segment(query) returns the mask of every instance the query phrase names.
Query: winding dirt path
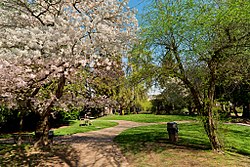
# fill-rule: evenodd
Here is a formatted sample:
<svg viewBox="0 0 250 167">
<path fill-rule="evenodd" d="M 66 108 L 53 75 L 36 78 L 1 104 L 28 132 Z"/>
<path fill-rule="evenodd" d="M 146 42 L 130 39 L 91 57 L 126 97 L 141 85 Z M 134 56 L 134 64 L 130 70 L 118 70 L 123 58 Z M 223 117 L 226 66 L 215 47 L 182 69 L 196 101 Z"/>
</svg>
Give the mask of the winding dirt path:
<svg viewBox="0 0 250 167">
<path fill-rule="evenodd" d="M 128 121 L 118 120 L 113 121 L 119 123 L 117 126 L 96 131 L 75 134 L 70 136 L 59 137 L 55 139 L 56 143 L 69 145 L 75 150 L 73 154 L 76 154 L 77 159 L 70 159 L 70 161 L 61 162 L 58 164 L 53 164 L 55 166 L 86 167 L 128 167 L 130 166 L 118 147 L 113 141 L 114 137 L 123 131 L 130 128 L 141 126 L 151 125 L 155 123 L 140 123 Z M 46 164 L 50 166 L 51 164 Z"/>
</svg>

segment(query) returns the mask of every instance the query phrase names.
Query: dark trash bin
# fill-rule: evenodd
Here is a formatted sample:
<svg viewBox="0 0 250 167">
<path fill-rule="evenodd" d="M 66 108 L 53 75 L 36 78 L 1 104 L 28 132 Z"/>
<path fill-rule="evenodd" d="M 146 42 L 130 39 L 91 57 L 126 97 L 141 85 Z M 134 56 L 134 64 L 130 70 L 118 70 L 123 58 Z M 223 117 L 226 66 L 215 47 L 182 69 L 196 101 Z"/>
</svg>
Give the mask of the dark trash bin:
<svg viewBox="0 0 250 167">
<path fill-rule="evenodd" d="M 50 130 L 48 134 L 48 138 L 51 144 L 52 142 L 53 144 L 54 131 L 52 130 Z"/>
<path fill-rule="evenodd" d="M 169 137 L 170 142 L 174 143 L 178 141 L 178 126 L 176 122 L 168 122 L 167 125 L 167 129 Z"/>
</svg>

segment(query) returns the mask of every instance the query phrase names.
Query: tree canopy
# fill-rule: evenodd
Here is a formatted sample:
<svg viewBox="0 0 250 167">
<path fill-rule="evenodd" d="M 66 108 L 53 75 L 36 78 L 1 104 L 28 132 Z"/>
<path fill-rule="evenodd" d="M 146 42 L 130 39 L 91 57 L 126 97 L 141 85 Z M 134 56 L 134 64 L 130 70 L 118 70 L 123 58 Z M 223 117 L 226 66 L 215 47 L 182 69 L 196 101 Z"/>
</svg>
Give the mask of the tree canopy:
<svg viewBox="0 0 250 167">
<path fill-rule="evenodd" d="M 72 97 L 77 97 L 73 99 L 81 100 L 88 90 L 92 91 L 91 82 L 99 82 L 92 76 L 110 75 L 110 69 L 119 66 L 118 62 L 116 58 L 120 58 L 130 50 L 130 46 L 135 40 L 137 28 L 137 22 L 134 11 L 130 10 L 128 6 L 128 1 L 111 0 L 103 1 L 53 0 L 49 1 L 45 0 L 4 0 L 0 2 L 0 99 L 3 104 L 23 110 L 30 110 L 40 113 L 43 119 L 43 132 L 48 132 L 48 116 L 51 112 L 53 107 L 57 105 L 62 106 Z M 98 96 L 101 101 L 107 98 Z M 89 97 L 94 97 L 93 92 Z"/>
<path fill-rule="evenodd" d="M 148 12 L 143 18 L 144 20 L 141 31 L 141 40 L 144 44 L 144 50 L 152 52 L 154 58 L 152 62 L 158 68 L 154 76 L 161 79 L 171 77 L 175 77 L 182 81 L 189 90 L 196 107 L 203 119 L 203 124 L 211 143 L 212 149 L 221 151 L 221 145 L 217 134 L 216 127 L 215 114 L 212 109 L 215 98 L 215 90 L 219 77 L 219 73 L 226 68 L 230 68 L 228 62 L 233 61 L 239 56 L 245 55 L 249 56 L 250 32 L 250 15 L 249 13 L 250 5 L 248 1 L 236 1 L 232 0 L 220 1 L 206 1 L 180 0 L 176 1 L 172 0 L 153 1 L 148 8 Z"/>
</svg>

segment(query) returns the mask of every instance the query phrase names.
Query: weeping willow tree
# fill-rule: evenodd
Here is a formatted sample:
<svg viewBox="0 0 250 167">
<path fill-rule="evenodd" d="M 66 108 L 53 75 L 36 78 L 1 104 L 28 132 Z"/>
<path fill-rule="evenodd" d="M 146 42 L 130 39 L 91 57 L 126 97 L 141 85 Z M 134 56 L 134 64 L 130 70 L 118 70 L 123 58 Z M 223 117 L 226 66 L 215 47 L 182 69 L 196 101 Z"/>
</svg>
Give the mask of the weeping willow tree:
<svg viewBox="0 0 250 167">
<path fill-rule="evenodd" d="M 143 47 L 143 50 L 151 53 L 152 57 L 151 63 L 154 64 L 152 69 L 148 70 L 154 73 L 155 78 L 160 78 L 168 76 L 177 78 L 182 81 L 189 90 L 198 112 L 202 119 L 203 125 L 211 144 L 213 150 L 218 151 L 222 151 L 222 145 L 218 136 L 217 123 L 213 109 L 215 98 L 215 88 L 218 81 L 218 74 L 224 64 L 228 59 L 232 59 L 238 55 L 244 55 L 249 50 L 250 42 L 250 1 L 240 1 L 230 0 L 218 1 L 214 0 L 208 1 L 196 0 L 158 0 L 152 2 L 151 6 L 148 6 L 147 13 L 142 17 L 141 40 L 139 47 Z M 149 56 L 145 53 L 145 57 Z"/>
</svg>

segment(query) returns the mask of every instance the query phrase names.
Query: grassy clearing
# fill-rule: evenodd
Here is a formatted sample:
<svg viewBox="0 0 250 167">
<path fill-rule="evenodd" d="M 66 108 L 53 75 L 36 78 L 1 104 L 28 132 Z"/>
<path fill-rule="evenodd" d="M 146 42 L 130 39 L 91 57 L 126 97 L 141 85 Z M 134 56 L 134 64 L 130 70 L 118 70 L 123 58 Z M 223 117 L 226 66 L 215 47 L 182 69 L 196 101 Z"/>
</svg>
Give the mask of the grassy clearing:
<svg viewBox="0 0 250 167">
<path fill-rule="evenodd" d="M 146 123 L 155 122 L 168 122 L 173 121 L 190 120 L 195 120 L 198 118 L 196 117 L 189 116 L 177 115 L 163 115 L 145 114 L 134 114 L 132 115 L 112 115 L 100 118 L 99 120 L 124 120 L 138 122 L 148 122 Z"/>
<path fill-rule="evenodd" d="M 139 127 L 126 130 L 114 139 L 121 147 L 123 151 L 127 156 L 131 163 L 135 166 L 168 166 L 172 165 L 177 166 L 248 166 L 250 163 L 250 128 L 248 127 L 236 125 L 223 125 L 220 127 L 221 137 L 223 139 L 225 147 L 225 154 L 219 154 L 212 152 L 208 139 L 201 125 L 195 122 L 193 123 L 189 123 L 179 124 L 179 139 L 178 143 L 174 144 L 169 143 L 165 125 L 153 125 L 145 127 Z M 241 155 L 237 153 L 245 154 Z"/>
<path fill-rule="evenodd" d="M 76 120 L 70 122 L 70 126 L 63 127 L 54 130 L 54 133 L 56 136 L 69 135 L 77 133 L 81 133 L 85 132 L 98 130 L 110 127 L 116 126 L 119 123 L 109 121 L 101 120 L 96 120 L 92 121 L 92 125 L 88 126 L 78 126 L 80 125 L 80 121 Z"/>
</svg>

